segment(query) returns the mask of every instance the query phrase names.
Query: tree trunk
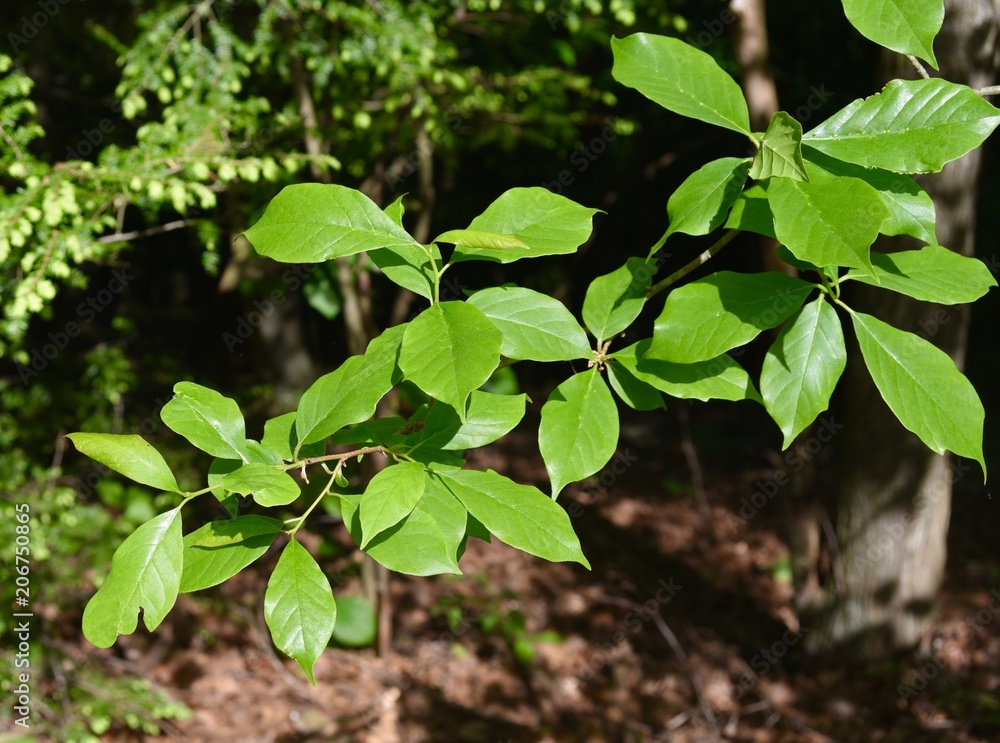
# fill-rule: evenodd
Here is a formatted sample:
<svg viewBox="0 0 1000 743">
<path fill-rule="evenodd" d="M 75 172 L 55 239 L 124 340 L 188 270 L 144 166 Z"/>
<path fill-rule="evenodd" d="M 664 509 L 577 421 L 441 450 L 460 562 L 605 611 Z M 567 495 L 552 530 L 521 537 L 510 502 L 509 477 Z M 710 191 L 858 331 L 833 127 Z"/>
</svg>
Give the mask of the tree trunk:
<svg viewBox="0 0 1000 743">
<path fill-rule="evenodd" d="M 733 38 L 735 56 L 741 70 L 741 86 L 748 104 L 751 126 L 754 131 L 765 131 L 774 113 L 779 110 L 779 100 L 770 61 L 765 0 L 731 0 L 729 8 L 736 20 Z M 811 459 L 801 471 L 793 473 L 790 497 L 784 499 L 787 538 L 789 543 L 797 606 L 808 606 L 820 591 L 817 568 L 820 552 L 820 500 L 815 492 L 816 461 Z M 765 270 L 797 275 L 797 271 L 777 255 L 778 241 L 767 236 L 759 236 L 761 263 Z M 815 429 L 811 426 L 800 435 L 806 440 L 813 436 Z"/>
<path fill-rule="evenodd" d="M 855 343 L 842 385 L 845 392 L 843 434 L 838 440 L 835 492 L 837 508 L 836 535 L 843 584 L 836 589 L 827 588 L 824 605 L 802 623 L 816 622 L 806 639 L 806 648 L 813 656 L 849 652 L 851 657 L 873 661 L 912 649 L 929 636 L 946 563 L 946 539 L 953 483 L 962 475 L 979 470 L 935 454 L 899 424 L 877 392 Z M 1000 3 L 996 0 L 948 0 L 943 30 L 934 45 L 944 78 L 978 88 L 991 84 L 997 69 L 997 35 L 1000 30 Z M 904 330 L 918 333 L 951 355 L 961 368 L 964 359 L 969 315 L 966 307 L 944 307 L 913 301 L 872 287 L 857 287 L 851 296 L 852 304 Z M 939 243 L 966 255 L 973 255 L 978 180 L 981 166 L 981 151 L 975 151 L 920 182 L 935 201 Z M 884 67 L 888 77 L 915 77 L 915 68 L 896 54 Z M 912 241 L 894 240 L 892 249 L 919 247 Z"/>
</svg>

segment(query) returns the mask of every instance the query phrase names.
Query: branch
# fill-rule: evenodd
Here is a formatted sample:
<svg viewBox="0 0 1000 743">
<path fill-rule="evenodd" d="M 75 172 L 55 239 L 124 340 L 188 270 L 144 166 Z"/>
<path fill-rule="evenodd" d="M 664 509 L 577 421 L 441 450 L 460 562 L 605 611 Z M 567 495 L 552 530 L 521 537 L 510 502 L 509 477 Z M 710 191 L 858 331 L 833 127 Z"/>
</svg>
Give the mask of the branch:
<svg viewBox="0 0 1000 743">
<path fill-rule="evenodd" d="M 189 220 L 175 220 L 175 221 L 144 230 L 138 230 L 125 233 L 119 233 L 103 236 L 97 239 L 98 243 L 105 244 L 119 242 L 125 242 L 143 238 L 149 236 L 183 228 L 189 225 Z"/>
<path fill-rule="evenodd" d="M 987 97 L 996 95 L 1000 95 L 1000 85 L 995 85 L 977 89 L 976 88 L 974 92 L 983 97 Z"/>
<path fill-rule="evenodd" d="M 285 466 L 285 470 L 295 469 L 316 463 L 338 460 L 345 460 L 354 457 L 376 452 L 386 453 L 384 447 L 380 446 L 374 446 L 339 454 L 324 455 L 310 458 L 302 459 Z"/>
<path fill-rule="evenodd" d="M 683 267 L 659 282 L 651 286 L 647 291 L 647 301 L 705 263 L 737 236 L 741 230 L 730 230 L 708 249 Z"/>
</svg>

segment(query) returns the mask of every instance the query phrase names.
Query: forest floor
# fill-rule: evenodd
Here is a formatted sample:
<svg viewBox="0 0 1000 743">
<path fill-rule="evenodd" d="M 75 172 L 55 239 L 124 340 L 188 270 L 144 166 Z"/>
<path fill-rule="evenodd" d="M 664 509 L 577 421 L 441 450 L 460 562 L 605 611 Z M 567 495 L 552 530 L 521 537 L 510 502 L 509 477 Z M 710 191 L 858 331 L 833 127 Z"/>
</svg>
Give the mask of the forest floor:
<svg viewBox="0 0 1000 743">
<path fill-rule="evenodd" d="M 747 521 L 739 517 L 742 500 L 789 462 L 777 453 L 762 459 L 766 442 L 718 442 L 718 435 L 697 430 L 686 443 L 661 431 L 625 426 L 617 460 L 604 471 L 607 488 L 570 487 L 559 501 L 568 507 L 593 570 L 538 560 L 500 544 L 471 540 L 461 564 L 465 575 L 423 579 L 392 575 L 393 624 L 392 653 L 330 648 L 315 666 L 317 685 L 312 688 L 294 663 L 273 651 L 260 611 L 266 575 L 277 555 L 215 590 L 182 598 L 158 631 L 123 637 L 111 651 L 78 651 L 93 661 L 149 679 L 193 710 L 190 719 L 165 724 L 165 735 L 145 740 L 284 743 L 311 741 L 374 743 L 576 743 L 660 741 L 859 742 L 1000 741 L 1000 617 L 990 592 L 1000 588 L 1000 561 L 993 550 L 1000 503 L 984 494 L 955 496 L 945 589 L 928 658 L 871 666 L 847 657 L 840 668 L 807 671 L 798 660 L 796 646 L 809 628 L 797 625 L 788 573 L 780 492 Z M 472 463 L 547 488 L 546 474 L 531 439 L 515 434 L 502 443 L 473 453 Z M 360 592 L 355 555 L 345 552 L 325 560 L 338 596 Z M 690 484 L 694 462 L 706 474 L 702 509 Z M 107 741 L 141 740 L 124 732 L 105 735 Z M 329 539 L 348 539 L 338 527 Z"/>
</svg>

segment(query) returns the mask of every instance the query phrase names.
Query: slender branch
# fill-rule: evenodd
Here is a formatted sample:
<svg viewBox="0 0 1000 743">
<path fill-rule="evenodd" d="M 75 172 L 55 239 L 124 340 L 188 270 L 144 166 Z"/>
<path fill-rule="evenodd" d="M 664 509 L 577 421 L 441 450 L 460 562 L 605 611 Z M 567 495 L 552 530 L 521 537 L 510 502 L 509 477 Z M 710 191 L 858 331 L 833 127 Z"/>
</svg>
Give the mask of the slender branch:
<svg viewBox="0 0 1000 743">
<path fill-rule="evenodd" d="M 24 159 L 24 154 L 2 125 L 0 123 L 0 133 L 7 142 L 10 145 L 18 160 Z"/>
<path fill-rule="evenodd" d="M 976 88 L 974 92 L 983 97 L 987 97 L 996 95 L 1000 95 L 1000 85 L 995 85 L 993 86 L 989 86 L 977 89 Z"/>
<path fill-rule="evenodd" d="M 651 286 L 647 291 L 647 300 L 670 286 L 708 261 L 739 234 L 740 230 L 730 230 L 717 241 L 717 242 L 693 260 L 661 281 Z"/>
<path fill-rule="evenodd" d="M 180 229 L 188 226 L 189 220 L 176 220 L 165 224 L 144 230 L 137 230 L 126 233 L 117 233 L 98 238 L 97 242 L 104 244 L 131 241 L 153 235 Z"/>
<path fill-rule="evenodd" d="M 663 618 L 659 611 L 651 614 L 654 622 L 680 663 L 686 668 L 702 713 L 708 723 L 717 726 L 718 724 L 714 714 L 705 697 L 703 684 L 696 670 L 689 664 L 688 657 L 676 636 Z"/>
<path fill-rule="evenodd" d="M 290 464 L 283 466 L 283 469 L 288 470 L 294 469 L 325 461 L 339 461 L 367 454 L 380 452 L 385 454 L 386 452 L 383 446 L 374 446 L 339 454 L 333 454 L 314 457 L 298 460 Z"/>
<path fill-rule="evenodd" d="M 907 59 L 909 60 L 916 70 L 921 77 L 925 79 L 930 79 L 930 76 L 920 61 L 913 55 L 906 55 Z"/>
</svg>

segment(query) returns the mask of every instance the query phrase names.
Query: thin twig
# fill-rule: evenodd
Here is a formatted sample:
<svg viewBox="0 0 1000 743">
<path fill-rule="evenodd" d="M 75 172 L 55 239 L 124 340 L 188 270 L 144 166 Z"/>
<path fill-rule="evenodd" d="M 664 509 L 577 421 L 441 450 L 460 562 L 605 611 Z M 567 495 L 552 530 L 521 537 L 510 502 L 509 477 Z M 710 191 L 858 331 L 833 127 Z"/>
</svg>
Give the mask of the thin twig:
<svg viewBox="0 0 1000 743">
<path fill-rule="evenodd" d="M 692 437 L 688 405 L 686 401 L 681 401 L 677 408 L 681 434 L 681 448 L 690 471 L 700 516 L 706 521 L 711 517 L 711 511 L 705 489 L 703 471 Z"/>
<path fill-rule="evenodd" d="M 693 260 L 661 281 L 651 286 L 647 291 L 647 300 L 670 286 L 708 261 L 739 234 L 740 230 L 730 230 L 725 234 L 719 240 Z"/>
<path fill-rule="evenodd" d="M 686 668 L 700 706 L 702 713 L 707 721 L 714 726 L 717 726 L 717 721 L 713 712 L 705 698 L 700 678 L 695 671 L 689 667 L 688 657 L 676 637 L 659 612 L 654 612 L 652 616 L 654 622 L 670 646 L 675 655 L 681 663 Z"/>
<path fill-rule="evenodd" d="M 996 95 L 1000 95 L 1000 85 L 994 85 L 977 89 L 973 92 L 983 97 L 987 97 Z"/>
<path fill-rule="evenodd" d="M 930 76 L 920 61 L 913 55 L 906 55 L 907 58 L 911 63 L 922 78 L 926 79 L 930 79 Z"/>
<path fill-rule="evenodd" d="M 840 558 L 839 545 L 834 527 L 825 508 L 820 508 L 820 518 L 823 530 L 826 537 L 831 554 L 831 561 L 838 592 L 838 594 L 842 599 L 846 593 L 846 583 L 842 564 Z"/>
<path fill-rule="evenodd" d="M 104 244 L 130 241 L 150 236 L 183 228 L 189 225 L 189 220 L 176 220 L 165 224 L 144 230 L 138 230 L 125 233 L 117 233 L 100 237 L 97 242 Z"/>
</svg>

